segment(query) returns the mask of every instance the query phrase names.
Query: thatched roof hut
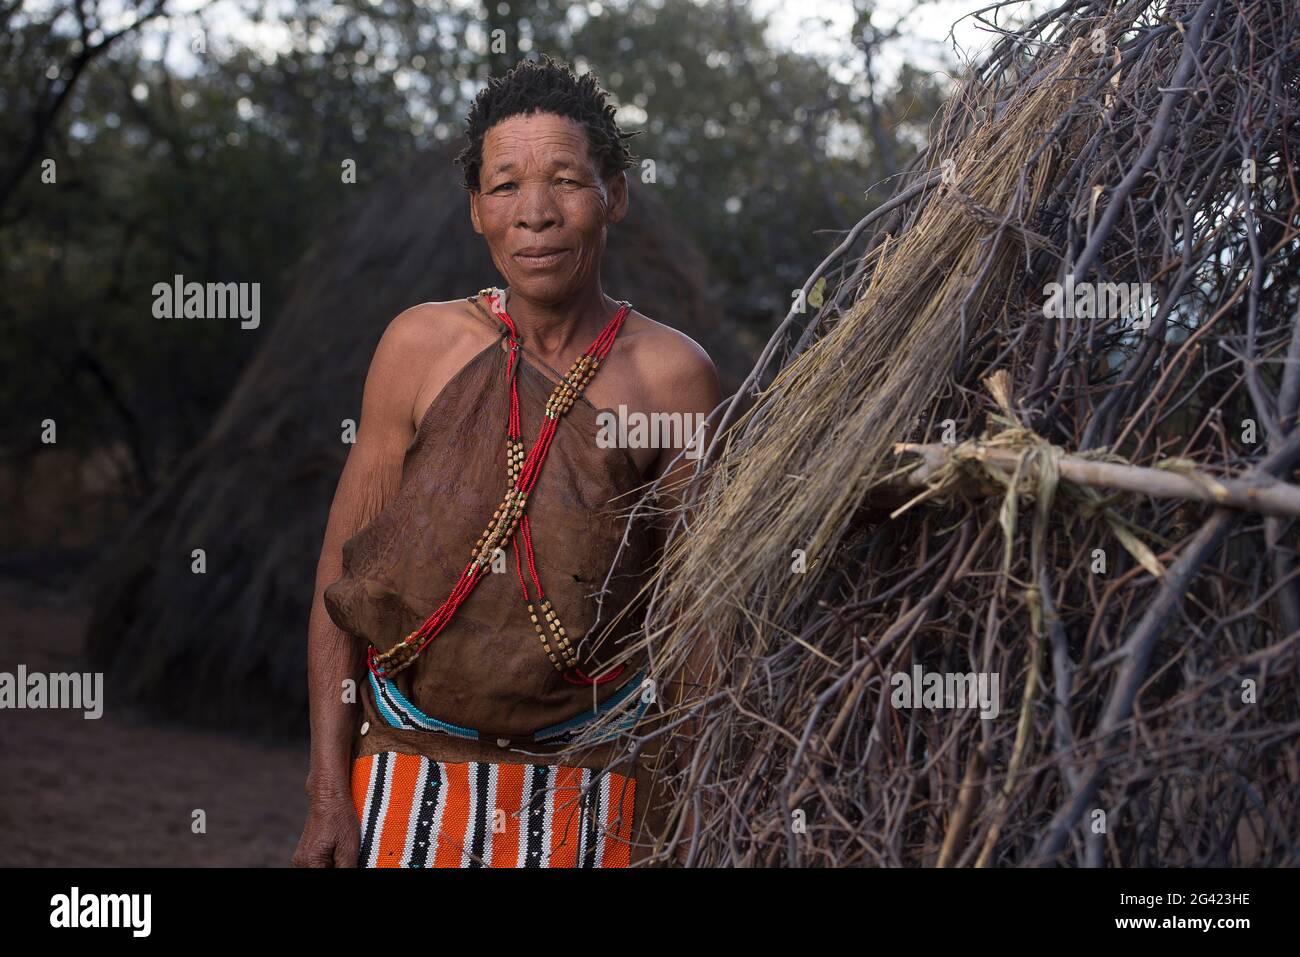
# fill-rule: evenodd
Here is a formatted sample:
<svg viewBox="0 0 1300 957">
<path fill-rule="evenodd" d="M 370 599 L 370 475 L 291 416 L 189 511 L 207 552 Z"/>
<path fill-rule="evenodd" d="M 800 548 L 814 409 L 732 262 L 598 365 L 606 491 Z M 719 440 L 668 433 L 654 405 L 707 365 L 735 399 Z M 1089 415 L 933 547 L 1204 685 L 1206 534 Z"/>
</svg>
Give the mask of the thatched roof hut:
<svg viewBox="0 0 1300 957">
<path fill-rule="evenodd" d="M 137 516 L 98 577 L 87 644 L 95 666 L 106 670 L 113 695 L 178 717 L 294 732 L 304 729 L 306 628 L 317 556 L 332 495 L 348 449 L 341 439 L 343 419 L 357 420 L 364 376 L 378 339 L 390 318 L 415 303 L 459 298 L 501 281 L 468 217 L 467 201 L 448 153 L 423 158 L 409 176 L 371 188 L 312 247 L 301 262 L 286 306 L 206 436 Z M 674 227 L 651 188 L 634 181 L 627 220 L 611 230 L 603 276 L 606 292 L 697 338 L 716 359 L 726 387 L 748 364 L 698 252 Z M 206 553 L 206 574 L 191 572 L 191 552 L 201 547 Z"/>
<path fill-rule="evenodd" d="M 1300 152 L 1300 6 L 1262 1 L 1161 0 L 1059 7 L 1002 34 L 953 95 L 921 159 L 898 180 L 895 197 L 866 216 L 805 288 L 826 277 L 826 305 L 808 317 L 788 316 L 750 376 L 762 394 L 713 447 L 695 486 L 689 534 L 677 538 L 653 586 L 646 631 L 659 688 L 682 672 L 699 678 L 675 725 L 693 732 L 692 762 L 675 779 L 681 819 L 696 825 L 690 860 L 711 865 L 868 865 L 1293 866 L 1300 862 L 1300 768 L 1294 744 L 1300 715 L 1300 228 L 1295 158 Z M 669 831 L 663 856 L 690 830 Z"/>
</svg>

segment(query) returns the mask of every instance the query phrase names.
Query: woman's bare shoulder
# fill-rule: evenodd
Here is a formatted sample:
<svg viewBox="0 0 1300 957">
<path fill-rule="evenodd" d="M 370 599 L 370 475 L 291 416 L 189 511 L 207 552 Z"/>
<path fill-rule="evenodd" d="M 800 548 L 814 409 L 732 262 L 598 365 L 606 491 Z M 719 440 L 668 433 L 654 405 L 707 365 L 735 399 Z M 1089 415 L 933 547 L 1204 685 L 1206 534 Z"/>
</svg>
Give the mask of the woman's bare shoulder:
<svg viewBox="0 0 1300 957">
<path fill-rule="evenodd" d="M 456 352 L 464 347 L 479 350 L 498 336 L 488 324 L 488 320 L 468 298 L 437 302 L 425 302 L 410 307 L 397 315 L 390 323 L 384 335 L 403 348 L 439 353 Z"/>
<path fill-rule="evenodd" d="M 625 331 L 638 367 L 660 391 L 671 392 L 685 384 L 706 390 L 716 386 L 718 376 L 714 363 L 704 348 L 686 333 L 651 318 L 632 309 L 625 323 Z"/>
<path fill-rule="evenodd" d="M 442 302 L 425 302 L 411 307 L 398 314 L 390 323 L 384 334 L 376 354 L 376 361 L 382 352 L 396 357 L 400 366 L 403 390 L 408 393 L 412 429 L 418 428 L 427 410 L 446 384 L 464 367 L 500 336 L 488 324 L 487 318 L 467 298 Z"/>
</svg>

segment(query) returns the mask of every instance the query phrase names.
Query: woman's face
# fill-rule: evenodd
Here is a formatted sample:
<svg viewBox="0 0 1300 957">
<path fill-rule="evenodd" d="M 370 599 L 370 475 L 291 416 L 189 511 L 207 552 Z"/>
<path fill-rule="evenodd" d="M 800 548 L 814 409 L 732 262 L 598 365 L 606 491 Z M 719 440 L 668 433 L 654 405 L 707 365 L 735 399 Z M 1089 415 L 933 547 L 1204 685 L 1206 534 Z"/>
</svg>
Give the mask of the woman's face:
<svg viewBox="0 0 1300 957">
<path fill-rule="evenodd" d="M 608 226 L 621 220 L 627 209 L 626 180 L 622 172 L 605 182 L 590 152 L 585 130 L 578 122 L 548 112 L 510 117 L 491 127 L 484 138 L 479 192 L 471 192 L 471 217 L 475 230 L 484 236 L 494 262 L 512 292 L 539 303 L 561 303 L 598 280 Z"/>
</svg>

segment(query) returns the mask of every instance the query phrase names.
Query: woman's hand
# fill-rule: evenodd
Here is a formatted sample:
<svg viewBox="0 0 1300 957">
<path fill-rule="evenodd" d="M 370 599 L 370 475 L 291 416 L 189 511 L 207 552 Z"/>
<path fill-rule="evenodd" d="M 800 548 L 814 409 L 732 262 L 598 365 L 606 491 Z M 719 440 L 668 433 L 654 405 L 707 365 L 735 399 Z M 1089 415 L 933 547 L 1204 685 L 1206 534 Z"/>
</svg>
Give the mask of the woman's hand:
<svg viewBox="0 0 1300 957">
<path fill-rule="evenodd" d="M 293 867 L 352 868 L 357 866 L 360 840 L 360 831 L 358 817 L 350 795 L 331 794 L 310 798 L 307 817 L 301 839 L 291 861 Z"/>
</svg>

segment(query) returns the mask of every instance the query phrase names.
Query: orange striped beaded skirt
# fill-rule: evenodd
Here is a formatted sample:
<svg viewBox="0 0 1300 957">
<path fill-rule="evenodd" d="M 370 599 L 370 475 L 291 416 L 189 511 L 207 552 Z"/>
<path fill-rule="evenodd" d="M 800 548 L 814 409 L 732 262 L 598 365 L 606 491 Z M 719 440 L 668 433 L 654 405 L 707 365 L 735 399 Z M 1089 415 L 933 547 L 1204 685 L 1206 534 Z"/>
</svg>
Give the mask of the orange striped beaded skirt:
<svg viewBox="0 0 1300 957">
<path fill-rule="evenodd" d="M 482 761 L 448 762 L 396 751 L 381 751 L 359 757 L 353 764 L 352 790 L 361 830 L 360 867 L 462 867 L 521 868 L 628 867 L 636 791 L 634 778 L 607 771 L 561 765 L 495 763 Z"/>
</svg>

